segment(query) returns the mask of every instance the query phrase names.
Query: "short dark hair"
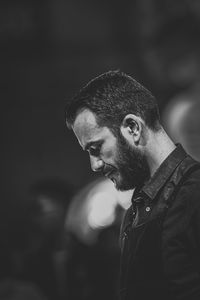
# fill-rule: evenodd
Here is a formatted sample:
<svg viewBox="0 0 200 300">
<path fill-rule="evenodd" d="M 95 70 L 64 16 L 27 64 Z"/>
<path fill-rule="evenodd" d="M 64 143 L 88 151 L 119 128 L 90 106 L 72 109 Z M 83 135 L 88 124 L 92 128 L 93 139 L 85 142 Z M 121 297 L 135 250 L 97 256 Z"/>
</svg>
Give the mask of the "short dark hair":
<svg viewBox="0 0 200 300">
<path fill-rule="evenodd" d="M 141 117 L 145 122 L 148 127 L 155 131 L 160 130 L 160 119 L 158 105 L 155 98 L 148 89 L 147 89 L 130 76 L 118 70 L 116 71 L 109 71 L 93 79 L 76 94 L 66 105 L 66 123 L 70 129 L 73 125 L 77 115 L 83 109 L 88 109 L 95 113 L 97 120 L 98 126 L 107 126 L 115 133 L 119 132 L 119 128 L 125 116 L 131 113 Z"/>
</svg>

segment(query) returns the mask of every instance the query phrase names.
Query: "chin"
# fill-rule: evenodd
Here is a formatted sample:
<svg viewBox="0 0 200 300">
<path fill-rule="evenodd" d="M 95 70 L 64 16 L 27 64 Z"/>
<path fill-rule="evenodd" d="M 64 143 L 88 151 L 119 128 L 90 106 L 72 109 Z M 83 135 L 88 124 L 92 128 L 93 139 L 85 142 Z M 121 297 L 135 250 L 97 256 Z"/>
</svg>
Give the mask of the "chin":
<svg viewBox="0 0 200 300">
<path fill-rule="evenodd" d="M 120 191 L 126 191 L 135 189 L 138 186 L 142 186 L 140 185 L 144 183 L 140 177 L 141 180 L 134 180 L 134 176 L 130 177 L 132 178 L 128 178 L 126 179 L 122 177 L 118 178 L 118 180 L 113 180 L 113 182 L 115 186 L 116 189 Z"/>
<path fill-rule="evenodd" d="M 133 190 L 135 187 L 133 186 L 129 187 L 131 186 L 127 187 L 129 186 L 116 186 L 116 189 L 119 191 L 124 192 L 129 190 Z"/>
<path fill-rule="evenodd" d="M 132 185 L 129 185 L 125 182 L 118 182 L 114 181 L 115 188 L 119 191 L 122 191 L 120 192 L 131 190 L 135 188 L 135 185 L 131 184 Z"/>
</svg>

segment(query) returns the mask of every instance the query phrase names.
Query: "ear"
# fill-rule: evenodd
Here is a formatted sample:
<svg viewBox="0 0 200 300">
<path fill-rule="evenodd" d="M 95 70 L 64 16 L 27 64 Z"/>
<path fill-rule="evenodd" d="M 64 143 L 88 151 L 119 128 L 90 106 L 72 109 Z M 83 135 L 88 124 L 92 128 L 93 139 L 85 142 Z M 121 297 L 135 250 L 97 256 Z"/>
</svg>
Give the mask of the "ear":
<svg viewBox="0 0 200 300">
<path fill-rule="evenodd" d="M 135 143 L 133 144 L 138 145 L 139 142 L 141 137 L 143 125 L 143 120 L 139 117 L 133 114 L 129 114 L 125 116 L 122 122 L 120 129 L 123 136 L 130 144 Z"/>
</svg>

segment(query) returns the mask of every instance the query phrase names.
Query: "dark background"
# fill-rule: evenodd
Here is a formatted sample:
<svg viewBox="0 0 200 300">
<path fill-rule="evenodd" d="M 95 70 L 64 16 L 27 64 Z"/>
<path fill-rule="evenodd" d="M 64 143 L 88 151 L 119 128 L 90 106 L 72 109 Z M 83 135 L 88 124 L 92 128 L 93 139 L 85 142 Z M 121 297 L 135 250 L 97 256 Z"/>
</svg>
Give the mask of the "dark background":
<svg viewBox="0 0 200 300">
<path fill-rule="evenodd" d="M 0 8 L 0 58 L 1 66 L 0 71 L 1 89 L 0 89 L 2 124 L 1 159 L 2 181 L 4 193 L 4 197 L 21 197 L 25 189 L 33 182 L 39 178 L 52 175 L 61 177 L 80 187 L 89 181 L 92 177 L 86 155 L 82 153 L 72 133 L 67 130 L 65 126 L 64 111 L 66 100 L 84 84 L 89 80 L 103 72 L 113 69 L 120 69 L 130 74 L 149 88 L 157 96 L 161 111 L 171 97 L 193 85 L 198 81 L 199 72 L 200 20 L 200 1 L 178 0 L 165 0 L 105 1 L 89 0 L 81 1 L 75 0 L 27 1 L 1 1 Z"/>
<path fill-rule="evenodd" d="M 151 90 L 158 100 L 162 115 L 170 101 L 182 94 L 193 95 L 194 91 L 199 90 L 200 66 L 200 2 L 196 0 L 135 0 L 129 1 L 65 0 L 1 0 L 0 5 L 0 75 L 1 141 L 1 228 L 7 236 L 2 224 L 9 227 L 9 221 L 16 212 L 19 203 L 26 200 L 27 191 L 33 183 L 41 179 L 51 177 L 57 177 L 73 185 L 77 192 L 97 176 L 91 172 L 87 155 L 82 151 L 71 131 L 66 130 L 64 112 L 66 102 L 80 87 L 99 74 L 111 70 L 119 69 L 131 75 Z"/>
</svg>

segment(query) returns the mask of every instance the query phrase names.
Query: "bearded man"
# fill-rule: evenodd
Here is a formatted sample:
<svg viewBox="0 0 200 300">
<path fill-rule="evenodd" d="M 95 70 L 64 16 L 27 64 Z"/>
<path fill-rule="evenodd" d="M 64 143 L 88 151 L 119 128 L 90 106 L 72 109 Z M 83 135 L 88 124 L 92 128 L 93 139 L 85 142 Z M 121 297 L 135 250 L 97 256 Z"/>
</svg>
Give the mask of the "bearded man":
<svg viewBox="0 0 200 300">
<path fill-rule="evenodd" d="M 88 151 L 92 170 L 101 172 L 107 177 L 112 180 L 116 188 L 121 191 L 133 189 L 132 204 L 126 213 L 122 223 L 120 236 L 121 246 L 120 294 L 123 300 L 144 300 L 148 299 L 161 300 L 183 300 L 200 299 L 200 164 L 190 157 L 179 143 L 175 145 L 162 126 L 160 121 L 158 105 L 154 96 L 143 86 L 131 77 L 121 71 L 110 71 L 97 77 L 84 86 L 75 97 L 68 102 L 66 109 L 66 118 L 67 126 L 73 130 L 83 150 Z"/>
</svg>

